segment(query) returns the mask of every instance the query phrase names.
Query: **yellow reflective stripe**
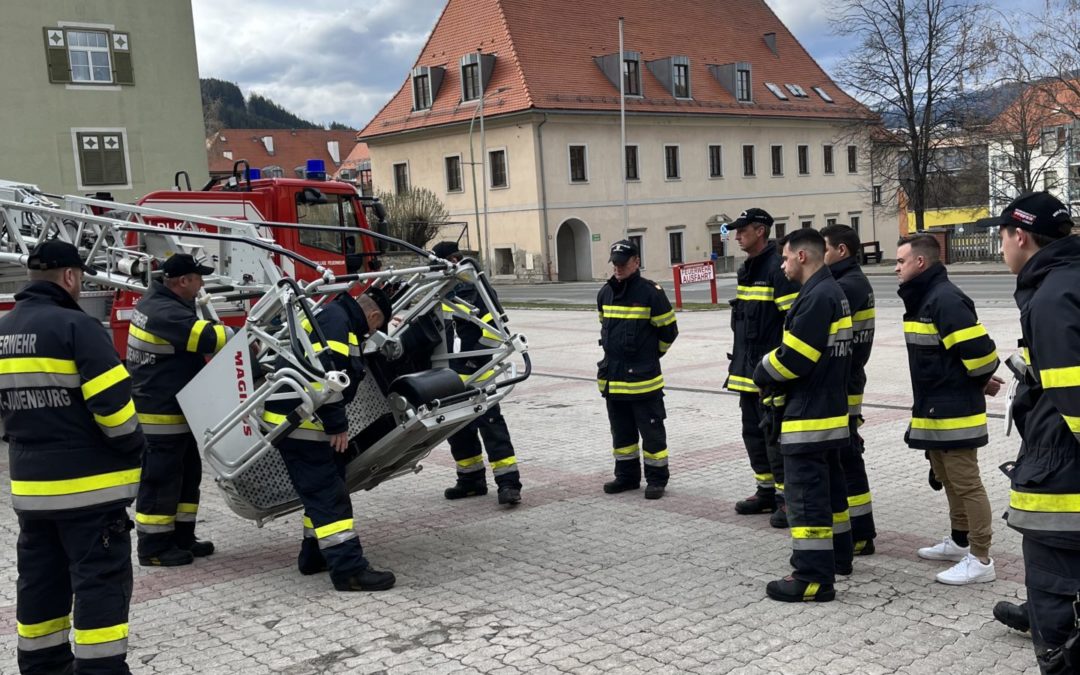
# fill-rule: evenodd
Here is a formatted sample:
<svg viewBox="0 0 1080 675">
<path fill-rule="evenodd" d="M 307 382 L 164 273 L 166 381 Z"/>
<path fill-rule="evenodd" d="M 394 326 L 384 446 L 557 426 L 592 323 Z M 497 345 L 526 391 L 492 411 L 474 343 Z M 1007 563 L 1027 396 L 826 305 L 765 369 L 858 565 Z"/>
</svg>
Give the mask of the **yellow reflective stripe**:
<svg viewBox="0 0 1080 675">
<path fill-rule="evenodd" d="M 662 327 L 675 323 L 676 318 L 673 310 L 660 315 L 651 317 L 650 322 L 653 326 Z"/>
<path fill-rule="evenodd" d="M 213 328 L 216 338 L 215 352 L 219 351 L 225 346 L 227 337 L 226 329 L 224 325 L 216 324 Z"/>
<path fill-rule="evenodd" d="M 631 394 L 646 393 L 663 387 L 664 383 L 662 374 L 649 380 L 638 382 L 616 381 L 610 381 L 608 384 L 608 393 L 614 393 Z"/>
<path fill-rule="evenodd" d="M 849 423 L 849 416 L 846 414 L 841 416 L 826 418 L 795 420 L 786 420 L 782 422 L 782 432 L 785 433 L 809 431 L 819 431 L 847 427 Z"/>
<path fill-rule="evenodd" d="M 476 456 L 468 458 L 461 460 L 456 460 L 457 466 L 464 468 L 476 465 L 483 462 L 483 455 L 476 455 Z"/>
<path fill-rule="evenodd" d="M 358 336 L 352 332 L 348 332 L 348 341 L 349 345 L 359 346 L 360 342 Z"/>
<path fill-rule="evenodd" d="M 946 430 L 959 429 L 971 427 L 975 427 L 987 424 L 987 418 L 986 413 L 978 414 L 964 417 L 954 418 L 933 419 L 927 418 L 912 418 L 911 423 L 912 428 L 934 430 Z"/>
<path fill-rule="evenodd" d="M 129 327 L 129 334 L 144 342 L 152 344 L 165 345 L 169 344 L 168 340 L 152 334 L 132 324 Z"/>
<path fill-rule="evenodd" d="M 48 481 L 33 481 L 11 480 L 11 491 L 13 495 L 22 496 L 54 496 L 65 495 L 128 485 L 139 482 L 141 472 L 140 468 L 124 470 L 78 478 Z"/>
<path fill-rule="evenodd" d="M 968 371 L 974 371 L 993 362 L 998 358 L 996 349 L 986 356 L 975 359 L 962 359 L 962 363 Z"/>
<path fill-rule="evenodd" d="M 745 377 L 732 374 L 728 376 L 730 381 L 744 384 L 753 385 L 753 379 Z"/>
<path fill-rule="evenodd" d="M 798 292 L 776 298 L 775 303 L 779 309 L 785 311 L 791 307 L 791 306 L 797 298 Z"/>
<path fill-rule="evenodd" d="M 661 353 L 665 353 L 671 348 L 671 343 L 666 342 L 662 341 L 659 341 L 659 350 Z"/>
<path fill-rule="evenodd" d="M 619 306 L 621 305 L 603 305 L 602 311 L 605 318 L 629 319 L 638 319 L 649 320 L 651 311 L 649 307 Z"/>
<path fill-rule="evenodd" d="M 598 387 L 601 392 L 607 387 L 608 381 L 604 379 L 598 379 L 597 381 Z"/>
<path fill-rule="evenodd" d="M 863 395 L 848 395 L 847 398 L 848 405 L 861 405 L 863 401 L 864 397 Z"/>
<path fill-rule="evenodd" d="M 507 458 L 500 460 L 495 461 L 490 463 L 491 470 L 494 470 L 511 466 L 516 465 L 516 457 L 512 456 Z"/>
<path fill-rule="evenodd" d="M 973 326 L 956 331 L 944 337 L 942 341 L 943 345 L 948 349 L 959 343 L 987 335 L 987 331 L 981 323 L 978 323 Z"/>
<path fill-rule="evenodd" d="M 195 503 L 182 503 L 178 503 L 177 510 L 178 513 L 198 513 L 199 504 Z"/>
<path fill-rule="evenodd" d="M 659 452 L 655 453 L 651 453 L 647 451 L 643 451 L 643 457 L 647 459 L 653 459 L 657 460 L 661 459 L 665 459 L 669 457 L 669 453 L 668 449 L 664 449 Z"/>
<path fill-rule="evenodd" d="M 313 330 L 312 325 L 309 320 L 305 318 L 301 322 L 301 326 L 304 331 L 309 333 Z"/>
<path fill-rule="evenodd" d="M 483 382 L 495 376 L 496 372 L 495 370 L 491 370 L 474 379 L 474 382 Z M 471 377 L 473 377 L 473 374 L 460 373 L 459 376 L 462 382 L 467 381 Z"/>
<path fill-rule="evenodd" d="M 198 343 L 204 329 L 211 324 L 206 320 L 196 320 L 192 327 L 187 343 L 186 350 L 190 352 L 198 352 Z"/>
<path fill-rule="evenodd" d="M 17 632 L 19 636 L 32 639 L 41 637 L 71 628 L 71 620 L 70 616 L 65 616 L 37 623 L 25 624 L 17 621 Z"/>
<path fill-rule="evenodd" d="M 757 482 L 772 481 L 774 480 L 774 474 L 770 473 L 764 473 L 760 474 L 756 473 L 755 472 L 754 477 Z"/>
<path fill-rule="evenodd" d="M 302 518 L 303 524 L 304 527 L 310 529 L 314 529 L 314 524 L 308 516 L 304 515 Z"/>
<path fill-rule="evenodd" d="M 790 370 L 779 361 L 776 354 L 776 350 L 774 350 L 768 354 L 769 361 L 773 368 L 781 374 L 786 379 L 796 379 L 797 377 L 795 373 Z"/>
<path fill-rule="evenodd" d="M 932 323 L 928 323 L 913 321 L 905 321 L 903 324 L 904 332 L 909 333 L 929 335 L 938 335 L 938 328 Z"/>
<path fill-rule="evenodd" d="M 327 346 L 334 352 L 345 356 L 349 356 L 349 348 L 347 344 L 339 341 L 331 340 L 327 340 Z M 322 348 L 322 344 L 317 344 L 312 347 L 318 350 Z"/>
<path fill-rule="evenodd" d="M 285 422 L 287 418 L 286 415 L 274 413 L 267 411 L 263 413 L 262 419 L 272 424 L 278 425 Z M 323 431 L 324 429 L 321 423 L 317 423 L 306 420 L 301 422 L 298 428 L 305 429 Z"/>
<path fill-rule="evenodd" d="M 804 592 L 804 600 L 809 600 L 815 597 L 817 593 L 820 589 L 820 583 L 816 582 L 809 582 Z"/>
<path fill-rule="evenodd" d="M 770 301 L 774 300 L 775 288 L 766 286 L 745 286 L 739 285 L 737 288 L 737 298 L 747 300 L 765 300 Z"/>
<path fill-rule="evenodd" d="M 842 329 L 852 329 L 852 316 L 846 316 L 830 324 L 829 335 L 835 335 Z"/>
<path fill-rule="evenodd" d="M 620 455 L 630 455 L 638 452 L 639 448 L 638 444 L 616 448 L 613 449 L 613 454 Z"/>
<path fill-rule="evenodd" d="M 1030 350 L 1026 347 L 1021 347 L 1021 356 L 1026 365 L 1030 366 L 1031 364 L 1030 354 Z"/>
<path fill-rule="evenodd" d="M 94 418 L 97 423 L 102 426 L 111 428 L 120 426 L 136 415 L 136 410 L 133 401 L 129 399 L 128 403 L 116 412 L 108 415 L 102 415 L 94 414 Z"/>
<path fill-rule="evenodd" d="M 317 538 L 322 539 L 341 532 L 353 529 L 354 525 L 354 520 L 350 518 L 348 519 L 340 520 L 314 529 Z"/>
<path fill-rule="evenodd" d="M 788 331 L 784 331 L 782 339 L 782 343 L 794 350 L 808 359 L 812 362 L 816 363 L 821 357 L 821 352 Z"/>
<path fill-rule="evenodd" d="M 0 359 L 0 374 L 33 373 L 77 374 L 78 370 L 74 360 L 50 358 L 25 357 L 9 358 Z"/>
<path fill-rule="evenodd" d="M 855 313 L 852 317 L 852 322 L 864 321 L 876 317 L 876 312 L 875 308 L 870 308 L 868 309 L 862 310 Z"/>
<path fill-rule="evenodd" d="M 1080 494 L 1039 494 L 1023 492 L 1010 491 L 1010 506 L 1021 510 L 1041 512 L 1067 513 L 1080 512 Z"/>
<path fill-rule="evenodd" d="M 136 522 L 149 525 L 167 525 L 175 523 L 176 519 L 175 515 L 155 515 L 136 512 L 135 517 Z"/>
<path fill-rule="evenodd" d="M 126 369 L 122 364 L 118 364 L 113 368 L 83 384 L 81 388 L 84 399 L 88 399 L 116 384 L 130 377 Z"/>
<path fill-rule="evenodd" d="M 139 423 L 157 425 L 167 425 L 186 424 L 186 420 L 185 416 L 181 414 L 175 415 L 138 413 Z"/>
<path fill-rule="evenodd" d="M 871 493 L 867 492 L 861 494 L 849 496 L 848 499 L 848 503 L 849 507 L 862 506 L 871 503 Z"/>
<path fill-rule="evenodd" d="M 74 629 L 75 643 L 85 645 L 106 643 L 124 639 L 128 637 L 129 629 L 128 623 L 124 623 L 108 627 L 92 629 Z"/>
<path fill-rule="evenodd" d="M 833 534 L 833 527 L 791 527 L 790 530 L 792 538 L 799 539 L 823 539 L 832 538 Z"/>
<path fill-rule="evenodd" d="M 1047 369 L 1039 371 L 1040 379 L 1044 389 L 1080 386 L 1080 366 L 1067 367 Z M 1030 360 L 1027 358 L 1024 360 L 1030 364 Z"/>
<path fill-rule="evenodd" d="M 1074 416 L 1070 416 L 1062 414 L 1062 417 L 1072 432 L 1075 433 L 1080 434 L 1080 417 Z"/>
<path fill-rule="evenodd" d="M 833 513 L 833 521 L 834 525 L 838 523 L 850 522 L 850 512 L 845 509 L 844 511 L 837 513 Z"/>
</svg>

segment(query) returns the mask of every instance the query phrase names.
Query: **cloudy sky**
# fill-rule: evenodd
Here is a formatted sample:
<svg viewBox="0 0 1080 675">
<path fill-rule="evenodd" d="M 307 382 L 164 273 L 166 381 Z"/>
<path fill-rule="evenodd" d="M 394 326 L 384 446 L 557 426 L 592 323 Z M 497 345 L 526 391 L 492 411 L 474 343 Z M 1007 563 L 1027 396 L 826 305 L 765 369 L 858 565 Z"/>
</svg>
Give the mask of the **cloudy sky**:
<svg viewBox="0 0 1080 675">
<path fill-rule="evenodd" d="M 301 4 L 291 0 L 247 0 L 241 4 L 211 0 L 192 0 L 201 77 L 211 77 L 236 82 L 246 94 L 255 92 L 268 97 L 302 117 L 318 123 L 337 121 L 359 128 L 368 122 L 400 85 L 438 17 L 446 0 L 307 0 Z M 765 0 L 827 71 L 842 57 L 846 45 L 829 32 L 827 3 L 814 0 Z M 1045 0 L 993 0 L 1005 12 L 1037 11 Z"/>
</svg>

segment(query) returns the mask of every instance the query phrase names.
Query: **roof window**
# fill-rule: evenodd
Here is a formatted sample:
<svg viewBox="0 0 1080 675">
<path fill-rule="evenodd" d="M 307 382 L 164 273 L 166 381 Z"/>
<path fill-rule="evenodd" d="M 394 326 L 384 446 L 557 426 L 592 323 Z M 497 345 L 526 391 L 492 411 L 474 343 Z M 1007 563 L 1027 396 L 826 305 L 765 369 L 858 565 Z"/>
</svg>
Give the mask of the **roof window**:
<svg viewBox="0 0 1080 675">
<path fill-rule="evenodd" d="M 800 85 L 788 83 L 784 85 L 790 93 L 795 96 L 801 98 L 809 98 L 807 93 Z"/>
<path fill-rule="evenodd" d="M 783 100 L 788 100 L 788 96 L 784 94 L 779 86 L 771 82 L 764 82 L 766 88 L 775 95 L 778 99 Z"/>
<path fill-rule="evenodd" d="M 828 94 L 820 87 L 811 87 L 825 102 L 830 103 L 834 103 L 834 101 L 829 94 Z"/>
</svg>

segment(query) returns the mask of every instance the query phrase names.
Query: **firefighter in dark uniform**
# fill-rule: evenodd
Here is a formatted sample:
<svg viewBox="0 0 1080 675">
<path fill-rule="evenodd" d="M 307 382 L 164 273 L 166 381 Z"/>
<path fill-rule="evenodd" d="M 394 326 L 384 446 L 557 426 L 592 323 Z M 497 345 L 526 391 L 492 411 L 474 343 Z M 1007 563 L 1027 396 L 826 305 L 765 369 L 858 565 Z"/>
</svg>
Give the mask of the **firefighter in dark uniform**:
<svg viewBox="0 0 1080 675">
<path fill-rule="evenodd" d="M 785 492 L 793 552 L 790 560 L 794 570 L 790 576 L 767 583 L 766 592 L 771 599 L 789 602 L 826 602 L 835 599 L 834 575 L 852 573 L 852 539 L 845 481 L 839 453 L 850 446 L 847 382 L 850 365 L 852 322 L 846 297 L 824 262 L 825 240 L 817 231 L 808 228 L 794 231 L 784 241 L 782 257 L 784 275 L 801 285 L 800 294 L 786 315 L 780 346 L 766 354 L 755 369 L 753 381 L 776 407 L 782 408 L 779 441 L 785 464 Z"/>
<path fill-rule="evenodd" d="M 510 506 L 520 503 L 522 486 L 514 449 L 506 422 L 497 403 L 470 424 L 450 437 L 448 441 L 457 469 L 457 483 L 444 491 L 445 498 L 451 500 L 486 495 L 487 489 L 483 452 L 486 451 L 498 491 L 498 503 Z M 453 353 L 455 333 L 460 342 L 458 351 L 462 353 L 496 347 L 500 344 L 498 335 L 482 329 L 475 324 L 460 317 L 454 318 L 452 305 L 459 300 L 465 304 L 462 309 L 469 312 L 469 306 L 477 307 L 479 301 L 475 285 L 470 282 L 461 282 L 444 302 L 443 312 L 449 319 L 445 321 L 448 350 Z M 484 356 L 452 360 L 451 367 L 464 381 L 483 367 L 489 359 Z M 444 241 L 435 245 L 431 251 L 437 256 L 455 262 L 461 261 L 462 256 L 456 242 Z M 493 316 L 487 314 L 479 319 L 485 322 L 493 322 Z M 490 374 L 477 379 L 476 385 L 482 385 Z"/>
<path fill-rule="evenodd" d="M 131 397 L 131 381 L 101 323 L 83 312 L 77 304 L 84 273 L 95 274 L 82 264 L 76 247 L 53 239 L 37 246 L 28 257 L 30 283 L 16 295 L 16 307 L 0 320 L 0 409 L 8 442 L 12 500 L 19 521 L 17 606 L 18 662 L 21 673 L 48 674 L 77 672 L 82 674 L 129 673 L 126 663 L 129 606 L 132 588 L 130 527 L 126 508 L 136 496 L 145 441 Z M 74 626 L 74 655 L 68 640 Z"/>
<path fill-rule="evenodd" d="M 920 548 L 917 553 L 923 559 L 955 562 L 952 567 L 936 575 L 938 583 L 961 585 L 994 581 L 996 574 L 990 552 L 992 522 L 990 502 L 980 476 L 977 449 L 988 444 L 985 394 L 995 394 L 998 383 L 992 376 L 999 364 L 995 344 L 978 319 L 973 303 L 950 279 L 940 259 L 940 245 L 931 234 L 917 234 L 900 240 L 897 252 L 898 293 L 905 306 L 903 324 L 913 391 L 912 417 L 904 439 L 910 447 L 927 452 L 935 478 L 942 483 L 948 500 L 951 532 L 936 545 Z"/>
<path fill-rule="evenodd" d="M 855 555 L 872 555 L 875 551 L 874 541 L 876 534 L 872 509 L 872 499 L 863 456 L 864 442 L 857 429 L 863 422 L 862 409 L 863 397 L 867 380 L 865 367 L 870 357 L 874 337 L 876 313 L 873 290 L 859 263 L 861 243 L 857 232 L 849 226 L 838 224 L 825 227 L 821 232 L 826 241 L 825 262 L 847 298 L 852 317 L 852 343 L 851 366 L 847 392 L 850 422 L 851 445 L 840 452 L 840 458 L 845 477 Z"/>
<path fill-rule="evenodd" d="M 325 369 L 347 372 L 350 384 L 337 400 L 331 400 L 318 408 L 314 419 L 303 421 L 278 444 L 280 452 L 297 493 L 304 506 L 304 535 L 297 565 L 302 574 L 312 574 L 329 569 L 332 583 L 338 591 L 377 591 L 391 588 L 396 580 L 392 572 L 374 570 L 366 559 L 354 525 L 351 499 L 345 483 L 345 454 L 350 442 L 346 407 L 352 400 L 365 371 L 360 344 L 369 333 L 382 329 L 391 313 L 391 304 L 383 291 L 374 288 L 355 298 L 344 292 L 322 306 L 315 318 L 327 341 L 326 345 L 315 343 L 315 349 L 322 350 L 321 363 Z M 284 423 L 300 402 L 297 398 L 267 400 L 263 420 L 273 425 Z M 305 323 L 304 327 L 310 334 L 315 329 Z M 284 359 L 279 359 L 278 366 L 286 365 Z"/>
<path fill-rule="evenodd" d="M 728 390 L 738 393 L 742 422 L 742 435 L 757 486 L 755 494 L 736 503 L 735 512 L 746 515 L 772 512 L 770 522 L 777 528 L 787 527 L 787 519 L 783 496 L 784 484 L 783 460 L 779 447 L 768 441 L 762 427 L 763 417 L 770 413 L 763 407 L 761 394 L 753 379 L 754 369 L 764 355 L 780 344 L 784 317 L 798 294 L 798 285 L 785 277 L 780 268 L 780 256 L 775 244 L 767 241 L 774 219 L 761 208 L 750 208 L 728 226 L 735 231 L 736 240 L 748 257 L 737 272 L 737 296 L 731 303 L 731 322 L 734 338 L 728 377 L 724 385 Z"/>
<path fill-rule="evenodd" d="M 675 314 L 662 288 L 657 284 L 641 276 L 639 251 L 633 241 L 621 240 L 611 245 L 609 261 L 614 265 L 614 274 L 600 290 L 597 300 L 601 329 L 600 343 L 605 355 L 598 365 L 598 387 L 605 399 L 613 441 L 614 479 L 604 484 L 604 493 L 614 494 L 639 488 L 642 470 L 639 455 L 643 455 L 647 499 L 658 499 L 663 496 L 669 477 L 667 440 L 664 420 L 666 416 L 660 360 L 678 336 Z"/>
<path fill-rule="evenodd" d="M 1013 418 L 1023 440 L 1017 460 L 1010 470 L 1011 490 L 1006 522 L 1022 534 L 1028 619 L 1040 667 L 1043 673 L 1072 673 L 1080 671 L 1079 648 L 1057 650 L 1078 633 L 1074 625 L 1074 603 L 1080 602 L 1080 506 L 1076 496 L 1080 491 L 1080 239 L 1071 234 L 1073 223 L 1067 207 L 1047 192 L 1023 195 L 1006 207 L 1000 216 L 980 221 L 983 226 L 999 227 L 1005 263 L 1018 276 L 1015 297 L 1021 313 L 1023 377 L 1012 406 Z"/>
<path fill-rule="evenodd" d="M 214 272 L 212 267 L 201 265 L 191 254 L 173 254 L 163 265 L 164 281 L 153 281 L 146 295 L 138 302 L 132 315 L 127 344 L 127 364 L 132 377 L 134 398 L 139 419 L 147 438 L 135 518 L 139 561 L 143 566 L 173 566 L 190 564 L 194 558 L 210 555 L 214 550 L 212 542 L 196 540 L 195 523 L 199 505 L 202 464 L 198 447 L 175 396 L 203 369 L 207 358 L 223 348 L 232 331 L 221 324 L 198 318 L 194 302 L 203 286 L 203 276 Z"/>
</svg>

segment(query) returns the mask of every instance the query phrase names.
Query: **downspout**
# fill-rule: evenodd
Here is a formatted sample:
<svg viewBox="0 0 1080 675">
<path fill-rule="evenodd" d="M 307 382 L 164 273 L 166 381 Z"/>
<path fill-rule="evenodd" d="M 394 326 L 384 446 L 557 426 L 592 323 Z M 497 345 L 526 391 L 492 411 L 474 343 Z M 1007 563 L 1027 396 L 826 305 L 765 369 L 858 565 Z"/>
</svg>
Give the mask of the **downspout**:
<svg viewBox="0 0 1080 675">
<path fill-rule="evenodd" d="M 548 114 L 544 113 L 544 120 L 537 125 L 537 142 L 539 158 L 540 186 L 540 198 L 542 225 L 541 231 L 542 239 L 542 253 L 544 261 L 544 273 L 546 281 L 552 281 L 552 276 L 548 220 L 548 209 L 546 195 L 546 173 L 544 167 L 544 155 L 542 127 L 548 122 Z"/>
</svg>

